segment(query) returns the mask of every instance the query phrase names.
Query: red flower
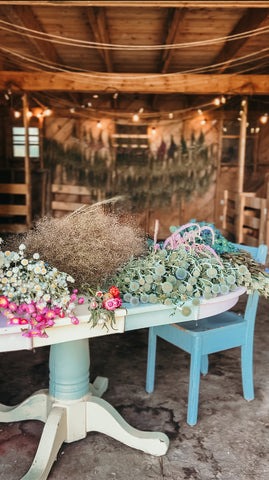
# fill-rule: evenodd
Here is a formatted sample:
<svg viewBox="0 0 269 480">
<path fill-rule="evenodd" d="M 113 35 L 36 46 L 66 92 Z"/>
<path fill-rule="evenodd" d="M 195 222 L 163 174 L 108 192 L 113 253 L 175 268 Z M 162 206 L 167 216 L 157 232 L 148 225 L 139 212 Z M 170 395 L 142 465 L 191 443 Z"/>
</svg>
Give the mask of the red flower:
<svg viewBox="0 0 269 480">
<path fill-rule="evenodd" d="M 109 293 L 111 293 L 115 298 L 119 297 L 120 293 L 119 289 L 115 286 L 113 286 L 109 288 Z"/>
</svg>

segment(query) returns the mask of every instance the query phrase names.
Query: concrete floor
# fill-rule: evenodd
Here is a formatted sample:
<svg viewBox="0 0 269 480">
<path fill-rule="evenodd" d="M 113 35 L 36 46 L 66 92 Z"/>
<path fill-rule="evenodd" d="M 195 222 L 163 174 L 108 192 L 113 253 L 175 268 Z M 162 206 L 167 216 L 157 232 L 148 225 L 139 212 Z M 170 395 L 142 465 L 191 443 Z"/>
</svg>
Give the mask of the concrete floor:
<svg viewBox="0 0 269 480">
<path fill-rule="evenodd" d="M 147 345 L 147 331 L 143 330 L 93 339 L 91 343 L 91 381 L 98 375 L 109 377 L 109 388 L 103 397 L 114 406 L 131 425 L 139 429 L 164 432 L 170 437 L 170 445 L 167 454 L 162 457 L 155 457 L 130 448 L 107 436 L 92 432 L 85 439 L 69 444 L 64 443 L 49 475 L 48 480 L 151 480 L 254 480 L 269 480 L 269 351 L 268 347 L 269 337 L 268 301 L 262 298 L 259 304 L 255 334 L 254 357 L 255 401 L 246 402 L 242 396 L 240 365 L 240 352 L 238 348 L 210 356 L 209 374 L 201 379 L 198 424 L 191 428 L 186 422 L 189 366 L 189 355 L 160 339 L 158 345 L 156 386 L 154 394 L 145 393 L 145 380 Z M 29 351 L 0 354 L 0 403 L 15 405 L 37 390 L 48 386 L 48 348 L 40 348 L 35 352 Z M 44 424 L 34 421 L 16 423 L 0 424 L 0 480 L 18 480 L 26 473 L 32 462 Z M 236 309 L 241 311 L 245 305 L 242 299 Z"/>
</svg>

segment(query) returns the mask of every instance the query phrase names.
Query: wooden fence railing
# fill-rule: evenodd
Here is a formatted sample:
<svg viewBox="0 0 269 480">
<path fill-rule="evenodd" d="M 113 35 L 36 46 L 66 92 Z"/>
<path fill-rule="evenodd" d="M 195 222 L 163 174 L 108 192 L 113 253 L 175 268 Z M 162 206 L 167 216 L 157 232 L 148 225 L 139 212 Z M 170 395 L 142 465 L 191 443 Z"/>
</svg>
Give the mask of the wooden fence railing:
<svg viewBox="0 0 269 480">
<path fill-rule="evenodd" d="M 225 231 L 232 236 L 236 242 L 252 246 L 257 246 L 263 243 L 267 244 L 269 242 L 268 229 L 269 222 L 267 201 L 269 199 L 256 197 L 254 193 L 245 192 L 238 194 L 225 190 L 224 193 L 223 216 L 223 222 L 222 226 Z"/>
<path fill-rule="evenodd" d="M 99 189 L 93 192 L 95 194 L 91 194 L 87 188 L 83 186 L 69 185 L 65 185 L 51 184 L 51 212 L 52 216 L 61 216 L 69 212 L 74 211 L 79 208 L 83 205 L 90 205 L 96 202 L 101 201 L 105 199 L 105 194 Z"/>
<path fill-rule="evenodd" d="M 29 189 L 26 184 L 5 183 L 0 185 L 0 194 L 4 196 L 7 199 L 7 203 L 0 203 L 0 215 L 4 221 L 0 225 L 0 231 L 10 233 L 21 233 L 26 231 L 30 228 L 31 222 L 31 206 Z"/>
</svg>

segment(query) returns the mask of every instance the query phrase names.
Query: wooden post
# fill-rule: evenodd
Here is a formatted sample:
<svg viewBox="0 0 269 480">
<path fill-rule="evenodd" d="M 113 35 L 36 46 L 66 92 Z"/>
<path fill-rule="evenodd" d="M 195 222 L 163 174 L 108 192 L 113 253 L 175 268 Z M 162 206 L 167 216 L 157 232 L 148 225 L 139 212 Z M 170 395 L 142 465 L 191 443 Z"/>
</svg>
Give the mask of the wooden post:
<svg viewBox="0 0 269 480">
<path fill-rule="evenodd" d="M 268 247 L 269 243 L 269 176 L 267 177 L 266 196 L 266 203 L 267 201 L 266 208 L 266 237 L 265 242 L 267 245 Z"/>
<path fill-rule="evenodd" d="M 29 153 L 29 146 L 28 115 L 27 117 L 28 109 L 28 100 L 27 95 L 25 92 L 23 95 L 23 121 L 25 132 L 25 159 L 24 163 L 25 175 L 25 182 L 27 189 L 26 198 L 26 202 L 27 210 L 26 219 L 27 227 L 30 228 L 31 226 L 32 205 L 31 192 L 31 169 Z"/>
<path fill-rule="evenodd" d="M 242 195 L 244 187 L 244 177 L 245 163 L 246 141 L 247 119 L 247 99 L 243 99 L 241 104 L 242 110 L 241 120 L 240 125 L 239 152 L 238 163 L 238 182 L 237 195 L 236 222 L 235 222 L 237 226 L 236 231 L 236 242 L 239 243 L 242 241 L 243 229 L 243 222 L 244 208 L 242 204 L 243 199 Z"/>
</svg>

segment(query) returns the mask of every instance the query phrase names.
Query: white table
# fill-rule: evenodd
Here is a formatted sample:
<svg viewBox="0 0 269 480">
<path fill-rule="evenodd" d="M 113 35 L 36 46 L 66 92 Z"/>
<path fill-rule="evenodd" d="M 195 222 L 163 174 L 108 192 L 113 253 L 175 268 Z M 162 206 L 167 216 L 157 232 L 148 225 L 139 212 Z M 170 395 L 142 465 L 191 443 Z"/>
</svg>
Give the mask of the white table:
<svg viewBox="0 0 269 480">
<path fill-rule="evenodd" d="M 46 480 L 53 463 L 63 442 L 72 442 L 86 437 L 88 431 L 97 431 L 110 436 L 132 447 L 157 456 L 166 454 L 169 443 L 168 437 L 164 433 L 140 431 L 130 426 L 109 403 L 101 398 L 108 386 L 108 378 L 97 377 L 93 384 L 89 383 L 89 369 L 90 365 L 89 348 L 89 338 L 159 325 L 208 317 L 232 308 L 237 302 L 240 295 L 246 291 L 242 287 L 233 292 L 204 302 L 199 307 L 192 310 L 192 314 L 188 317 L 182 315 L 180 309 L 159 304 L 149 304 L 117 309 L 115 330 L 111 329 L 107 330 L 99 325 L 93 328 L 88 324 L 89 313 L 86 305 L 77 306 L 76 314 L 80 321 L 80 325 L 72 325 L 67 318 L 57 320 L 55 326 L 48 330 L 48 338 L 28 338 L 22 336 L 20 326 L 7 326 L 5 318 L 0 314 L 0 351 L 11 351 L 35 348 L 50 345 L 50 378 L 48 390 L 40 390 L 15 407 L 0 404 L 0 422 L 10 422 L 26 420 L 39 420 L 45 423 L 38 449 L 31 467 L 21 480 Z"/>
</svg>

